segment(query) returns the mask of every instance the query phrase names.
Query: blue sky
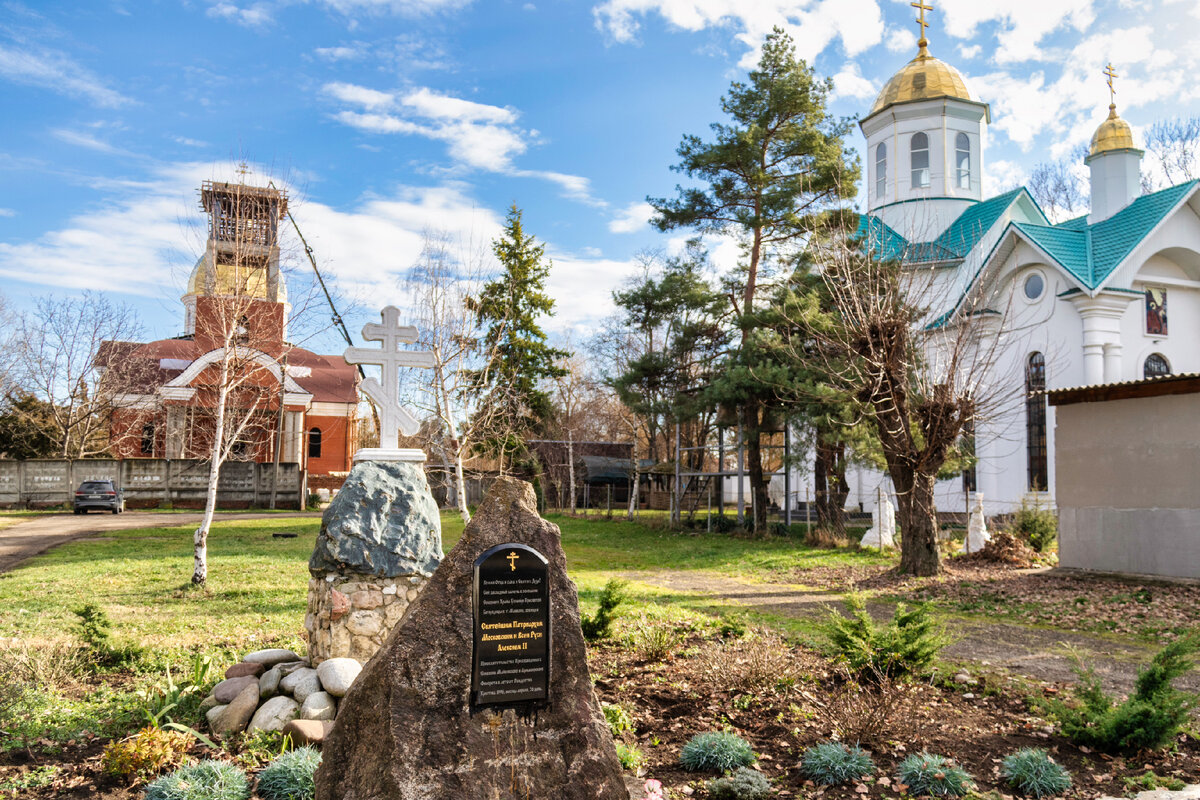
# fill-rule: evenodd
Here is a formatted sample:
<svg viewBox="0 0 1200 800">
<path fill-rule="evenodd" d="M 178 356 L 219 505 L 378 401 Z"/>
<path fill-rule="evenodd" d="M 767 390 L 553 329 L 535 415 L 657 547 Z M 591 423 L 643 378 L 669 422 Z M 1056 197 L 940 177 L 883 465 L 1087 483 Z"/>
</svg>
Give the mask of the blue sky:
<svg viewBox="0 0 1200 800">
<path fill-rule="evenodd" d="M 419 254 L 422 230 L 441 229 L 464 241 L 487 243 L 511 202 L 524 209 L 527 228 L 546 243 L 555 265 L 549 285 L 560 306 L 551 329 L 582 339 L 611 308 L 609 291 L 636 270 L 633 257 L 643 248 L 679 248 L 686 234 L 657 234 L 646 225 L 645 197 L 673 194 L 675 150 L 683 133 L 704 134 L 729 83 L 753 64 L 763 36 L 776 24 L 792 32 L 802 56 L 836 83 L 831 110 L 840 115 L 862 115 L 888 77 L 915 54 L 916 27 L 908 0 L 337 0 L 93 0 L 79 3 L 0 2 L 0 289 L 18 308 L 37 295 L 92 287 L 112 291 L 140 310 L 150 336 L 175 335 L 182 325 L 179 292 L 201 246 L 196 190 L 203 179 L 229 179 L 239 159 L 251 164 L 252 180 L 270 177 L 289 186 L 295 214 L 328 276 L 364 310 L 406 301 L 397 279 Z M 1200 11 L 1195 0 L 1007 0 L 935 0 L 929 35 L 932 52 L 961 70 L 974 96 L 991 104 L 992 120 L 984 166 L 991 193 L 1020 183 L 1034 165 L 1085 142 L 1106 113 L 1108 94 L 1100 69 L 1110 59 L 1118 69 L 1118 106 L 1136 130 L 1170 114 L 1200 114 Z M 737 249 L 730 242 L 715 249 L 718 263 L 731 265 Z M 356 333 L 367 311 L 349 320 Z"/>
</svg>

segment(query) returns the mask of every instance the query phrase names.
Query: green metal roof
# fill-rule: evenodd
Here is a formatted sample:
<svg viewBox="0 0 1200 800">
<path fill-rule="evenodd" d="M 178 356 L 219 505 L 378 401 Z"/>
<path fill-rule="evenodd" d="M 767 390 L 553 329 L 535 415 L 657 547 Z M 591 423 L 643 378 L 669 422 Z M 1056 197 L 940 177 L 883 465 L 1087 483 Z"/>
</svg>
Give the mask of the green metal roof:
<svg viewBox="0 0 1200 800">
<path fill-rule="evenodd" d="M 1095 289 L 1101 286 L 1133 250 L 1199 182 L 1194 180 L 1153 193 L 1141 196 L 1109 218 L 1091 225 L 1086 224 L 1086 218 L 1076 218 L 1056 226 L 1043 226 L 1025 223 L 1012 223 L 1014 227 L 1026 235 L 1087 288 Z"/>
<path fill-rule="evenodd" d="M 1024 189 L 1019 188 L 968 207 L 933 243 L 960 258 L 964 258 L 995 223 Z"/>
</svg>

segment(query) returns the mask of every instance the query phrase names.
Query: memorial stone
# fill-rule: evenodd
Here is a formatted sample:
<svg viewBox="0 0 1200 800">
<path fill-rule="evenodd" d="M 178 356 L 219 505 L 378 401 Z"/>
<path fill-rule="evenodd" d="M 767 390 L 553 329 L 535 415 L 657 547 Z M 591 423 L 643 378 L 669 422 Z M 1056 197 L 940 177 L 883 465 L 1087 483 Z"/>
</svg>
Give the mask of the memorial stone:
<svg viewBox="0 0 1200 800">
<path fill-rule="evenodd" d="M 323 742 L 323 762 L 316 775 L 316 800 L 441 800 L 445 798 L 592 800 L 629 800 L 610 732 L 592 687 L 580 625 L 576 587 L 568 578 L 558 528 L 538 516 L 531 485 L 504 477 L 494 484 L 458 543 L 444 559 L 385 644 L 367 664 L 339 705 L 336 721 Z M 479 678 L 510 668 L 532 678 L 503 695 Z M 533 663 L 502 667 L 492 662 L 527 658 Z M 503 610 L 496 614 L 475 614 L 477 608 Z M 531 583 L 498 584 L 491 581 L 518 580 Z M 484 635 L 515 635 L 481 641 Z M 484 605 L 489 598 L 511 602 Z"/>
</svg>

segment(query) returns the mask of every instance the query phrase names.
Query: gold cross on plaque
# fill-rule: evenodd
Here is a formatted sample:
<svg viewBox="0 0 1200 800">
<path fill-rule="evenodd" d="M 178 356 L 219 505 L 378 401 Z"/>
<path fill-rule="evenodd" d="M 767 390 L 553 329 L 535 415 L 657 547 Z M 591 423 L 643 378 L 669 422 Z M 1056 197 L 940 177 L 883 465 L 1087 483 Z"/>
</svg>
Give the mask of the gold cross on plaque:
<svg viewBox="0 0 1200 800">
<path fill-rule="evenodd" d="M 1107 82 L 1110 92 L 1110 104 L 1115 104 L 1115 94 L 1114 79 L 1118 77 L 1110 61 L 1106 66 L 1103 72 L 1107 77 Z"/>
<path fill-rule="evenodd" d="M 910 6 L 919 10 L 919 16 L 917 20 L 921 28 L 921 39 L 924 40 L 926 39 L 925 33 L 928 23 L 925 18 L 925 11 L 933 11 L 933 6 L 925 4 L 924 0 L 918 0 L 915 2 L 910 2 Z"/>
<path fill-rule="evenodd" d="M 506 559 L 510 562 L 510 570 L 515 572 L 515 562 L 519 559 L 519 555 L 515 552 L 510 552 Z"/>
</svg>

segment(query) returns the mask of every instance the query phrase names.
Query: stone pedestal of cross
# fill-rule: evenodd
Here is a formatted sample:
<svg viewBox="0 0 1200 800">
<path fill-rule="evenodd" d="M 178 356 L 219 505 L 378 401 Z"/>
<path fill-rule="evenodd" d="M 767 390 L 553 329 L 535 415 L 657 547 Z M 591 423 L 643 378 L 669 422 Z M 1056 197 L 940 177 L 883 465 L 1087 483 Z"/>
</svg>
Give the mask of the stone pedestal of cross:
<svg viewBox="0 0 1200 800">
<path fill-rule="evenodd" d="M 345 349 L 344 358 L 348 363 L 378 365 L 382 370 L 382 382 L 368 377 L 361 382 L 361 389 L 377 410 L 380 418 L 380 447 L 358 449 L 353 458 L 354 462 L 367 461 L 390 461 L 425 462 L 425 454 L 419 449 L 398 449 L 398 439 L 400 432 L 410 437 L 419 431 L 419 421 L 399 403 L 399 368 L 404 367 L 434 368 L 433 353 L 401 350 L 399 345 L 415 343 L 418 333 L 416 327 L 399 325 L 400 311 L 392 305 L 382 309 L 382 324 L 368 323 L 362 329 L 363 340 L 383 343 L 380 349 L 353 347 Z"/>
</svg>

